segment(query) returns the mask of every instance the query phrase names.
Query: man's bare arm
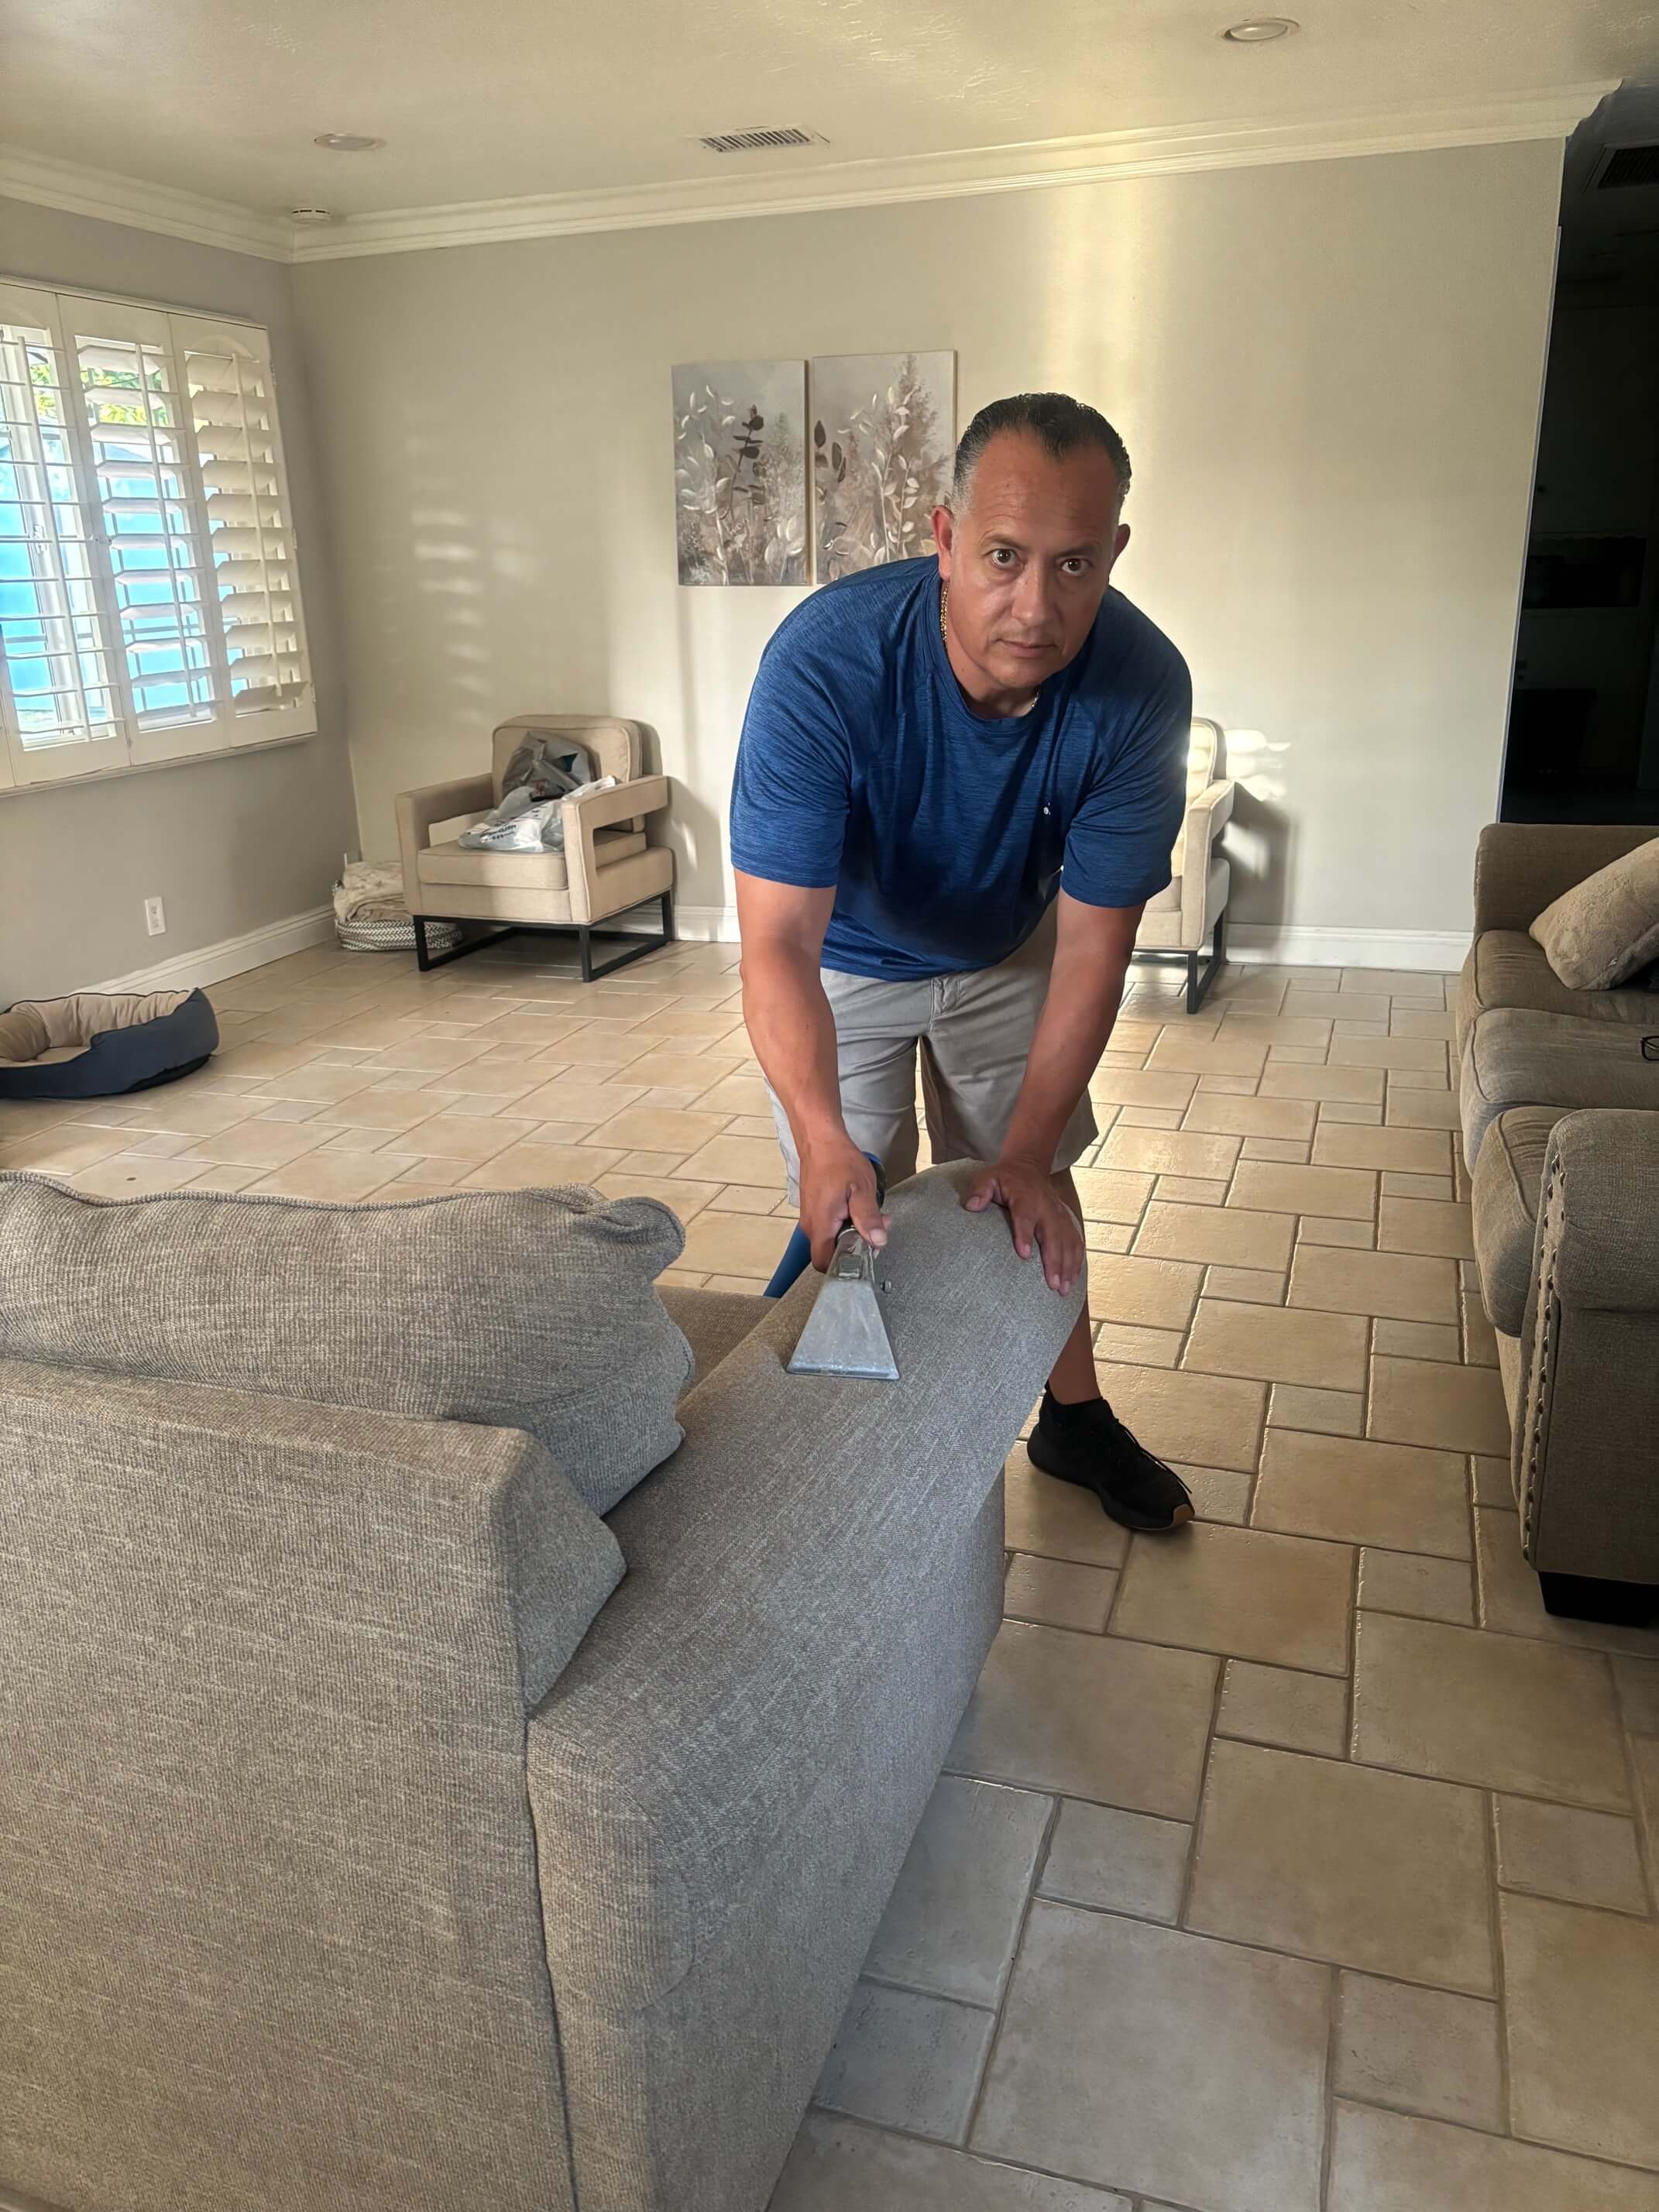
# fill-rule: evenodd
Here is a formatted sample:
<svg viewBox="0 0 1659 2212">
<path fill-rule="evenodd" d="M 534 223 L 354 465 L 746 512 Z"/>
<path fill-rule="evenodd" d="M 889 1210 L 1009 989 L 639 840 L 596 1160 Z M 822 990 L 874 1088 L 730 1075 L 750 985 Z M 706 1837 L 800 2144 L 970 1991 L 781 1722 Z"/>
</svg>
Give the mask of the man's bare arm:
<svg viewBox="0 0 1659 2212">
<path fill-rule="evenodd" d="M 842 1223 L 849 1218 L 871 1243 L 879 1246 L 886 1240 L 886 1220 L 877 1205 L 874 1172 L 848 1136 L 842 1116 L 834 1019 L 818 975 L 822 945 L 834 905 L 835 890 L 790 887 L 738 872 L 736 879 L 743 960 L 744 1013 L 754 1050 L 788 1118 L 800 1164 L 800 1218 L 812 1246 L 814 1265 L 823 1267 Z"/>
</svg>

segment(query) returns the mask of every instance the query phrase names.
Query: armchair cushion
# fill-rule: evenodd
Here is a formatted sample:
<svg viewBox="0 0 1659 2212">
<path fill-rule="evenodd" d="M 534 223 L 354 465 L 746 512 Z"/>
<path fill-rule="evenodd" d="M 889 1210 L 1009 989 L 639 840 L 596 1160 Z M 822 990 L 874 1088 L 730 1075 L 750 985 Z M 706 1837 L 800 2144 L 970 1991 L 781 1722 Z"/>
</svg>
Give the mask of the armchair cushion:
<svg viewBox="0 0 1659 2212">
<path fill-rule="evenodd" d="M 1553 973 L 1571 988 L 1597 992 L 1613 988 L 1659 956 L 1659 838 L 1655 838 L 1604 866 L 1550 903 L 1533 921 L 1529 933 L 1543 948 Z"/>
<path fill-rule="evenodd" d="M 568 876 L 566 852 L 546 850 L 489 852 L 465 848 L 452 840 L 422 849 L 417 857 L 419 879 L 424 885 L 459 885 L 562 891 L 568 890 Z M 594 841 L 596 862 L 601 867 L 647 849 L 644 832 L 617 829 L 598 831 Z"/>
<path fill-rule="evenodd" d="M 0 1174 L 0 1356 L 110 1374 L 264 1392 L 277 1398 L 523 1430 L 543 1443 L 564 1479 L 596 1513 L 606 1512 L 681 1442 L 674 1407 L 691 1373 L 691 1352 L 654 1293 L 654 1279 L 683 1249 L 683 1231 L 667 1207 L 644 1197 L 609 1200 L 582 1188 L 465 1193 L 438 1199 L 345 1205 L 195 1192 L 114 1201 L 90 1198 L 37 1176 Z"/>
</svg>

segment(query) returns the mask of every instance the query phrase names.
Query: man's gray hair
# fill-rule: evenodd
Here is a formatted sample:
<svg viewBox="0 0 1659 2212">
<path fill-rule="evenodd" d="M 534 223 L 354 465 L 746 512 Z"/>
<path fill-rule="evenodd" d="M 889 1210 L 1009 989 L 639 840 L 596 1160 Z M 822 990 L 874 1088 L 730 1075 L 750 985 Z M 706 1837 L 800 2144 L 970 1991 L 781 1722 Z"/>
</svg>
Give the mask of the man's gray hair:
<svg viewBox="0 0 1659 2212">
<path fill-rule="evenodd" d="M 951 504 L 957 514 L 963 510 L 970 496 L 973 477 L 986 445 L 999 434 L 1012 430 L 1036 437 L 1050 457 L 1058 459 L 1090 446 L 1108 454 L 1116 477 L 1121 501 L 1130 487 L 1131 468 L 1127 451 L 1118 432 L 1096 409 L 1060 392 L 1018 394 L 990 404 L 977 413 L 963 435 L 956 452 Z"/>
</svg>

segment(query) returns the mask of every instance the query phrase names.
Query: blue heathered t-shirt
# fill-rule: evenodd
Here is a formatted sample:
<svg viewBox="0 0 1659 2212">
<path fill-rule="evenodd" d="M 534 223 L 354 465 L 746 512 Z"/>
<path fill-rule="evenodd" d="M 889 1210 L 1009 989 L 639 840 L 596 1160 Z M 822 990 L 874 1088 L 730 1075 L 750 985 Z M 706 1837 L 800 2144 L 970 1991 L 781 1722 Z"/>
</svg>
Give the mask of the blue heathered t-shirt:
<svg viewBox="0 0 1659 2212">
<path fill-rule="evenodd" d="M 878 566 L 829 585 L 790 613 L 764 651 L 746 712 L 732 789 L 730 848 L 738 870 L 776 883 L 837 890 L 822 957 L 827 969 L 896 980 L 987 968 L 1009 957 L 1030 935 L 1059 889 L 1091 906 L 1133 907 L 1165 888 L 1183 811 L 1192 687 L 1182 654 L 1144 614 L 1109 588 L 1087 643 L 1021 718 L 983 719 L 970 710 L 951 669 L 940 634 L 938 563 L 931 557 Z"/>
</svg>

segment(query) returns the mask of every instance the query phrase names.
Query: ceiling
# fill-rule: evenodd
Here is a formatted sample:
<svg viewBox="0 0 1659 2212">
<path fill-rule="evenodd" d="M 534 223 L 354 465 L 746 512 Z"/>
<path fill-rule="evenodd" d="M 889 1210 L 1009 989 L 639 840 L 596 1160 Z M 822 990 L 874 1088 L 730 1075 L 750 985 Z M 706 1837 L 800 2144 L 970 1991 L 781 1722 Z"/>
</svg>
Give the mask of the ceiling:
<svg viewBox="0 0 1659 2212">
<path fill-rule="evenodd" d="M 1300 16 L 1301 34 L 1267 46 L 1235 46 L 1218 36 L 1244 0 L 0 0 L 0 141 L 23 155 L 86 165 L 264 213 L 318 202 L 342 216 L 525 196 L 611 190 L 741 173 L 757 185 L 836 164 L 1180 125 L 1316 122 L 1351 114 L 1510 99 L 1595 79 L 1659 78 L 1659 10 L 1651 0 L 1267 0 Z M 771 125 L 806 125 L 830 142 L 793 155 L 714 156 L 694 144 L 699 134 Z M 377 154 L 329 155 L 310 143 L 321 131 L 369 133 L 388 141 Z"/>
</svg>

